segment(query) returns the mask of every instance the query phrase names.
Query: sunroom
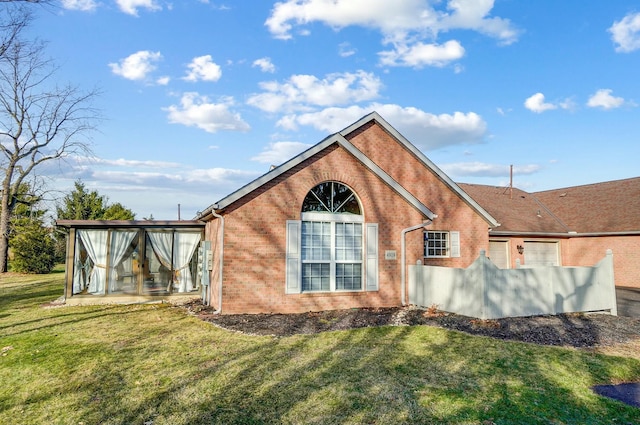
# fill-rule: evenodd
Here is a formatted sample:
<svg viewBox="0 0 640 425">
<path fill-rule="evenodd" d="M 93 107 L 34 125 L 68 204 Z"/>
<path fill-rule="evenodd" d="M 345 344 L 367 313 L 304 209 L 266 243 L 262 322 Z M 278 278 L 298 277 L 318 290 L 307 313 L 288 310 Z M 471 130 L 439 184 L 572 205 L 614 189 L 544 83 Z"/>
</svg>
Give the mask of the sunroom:
<svg viewBox="0 0 640 425">
<path fill-rule="evenodd" d="M 106 221 L 84 220 L 57 220 L 57 227 L 67 229 L 67 250 L 65 276 L 65 304 L 127 303 L 169 300 L 178 300 L 182 298 L 195 298 L 204 294 L 203 283 L 207 283 L 208 277 L 201 274 L 206 254 L 201 248 L 204 232 L 204 223 L 199 221 Z"/>
</svg>

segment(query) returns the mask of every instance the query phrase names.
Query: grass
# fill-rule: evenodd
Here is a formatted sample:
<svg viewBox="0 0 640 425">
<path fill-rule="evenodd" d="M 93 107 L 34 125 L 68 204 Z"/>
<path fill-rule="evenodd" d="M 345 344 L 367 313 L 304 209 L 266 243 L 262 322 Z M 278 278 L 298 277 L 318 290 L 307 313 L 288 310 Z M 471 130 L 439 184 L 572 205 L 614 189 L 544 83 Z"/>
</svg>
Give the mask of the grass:
<svg viewBox="0 0 640 425">
<path fill-rule="evenodd" d="M 428 327 L 381 327 L 284 338 L 248 336 L 219 329 L 169 305 L 94 306 L 45 308 L 41 306 L 62 295 L 62 272 L 43 276 L 0 275 L 0 424 L 174 424 L 445 424 L 640 424 L 640 410 L 594 395 L 589 388 L 596 384 L 640 380 L 640 360 L 572 350 L 501 341 Z"/>
</svg>

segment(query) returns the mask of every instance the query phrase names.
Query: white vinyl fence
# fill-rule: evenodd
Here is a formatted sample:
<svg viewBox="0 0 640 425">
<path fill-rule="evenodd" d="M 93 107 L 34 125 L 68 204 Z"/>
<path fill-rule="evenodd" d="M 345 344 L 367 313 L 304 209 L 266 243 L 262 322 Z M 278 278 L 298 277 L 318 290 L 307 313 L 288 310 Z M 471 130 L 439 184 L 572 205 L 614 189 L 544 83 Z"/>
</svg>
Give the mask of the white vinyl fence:
<svg viewBox="0 0 640 425">
<path fill-rule="evenodd" d="M 410 265 L 408 274 L 409 300 L 411 304 L 425 307 L 436 306 L 439 310 L 482 319 L 494 319 L 508 317 L 554 314 L 574 312 L 607 311 L 616 316 L 617 312 L 613 267 L 613 254 L 609 249 L 605 257 L 593 267 L 559 267 L 555 266 L 511 269 L 499 269 L 486 256 L 483 249 L 477 260 L 466 269 L 419 265 Z"/>
</svg>

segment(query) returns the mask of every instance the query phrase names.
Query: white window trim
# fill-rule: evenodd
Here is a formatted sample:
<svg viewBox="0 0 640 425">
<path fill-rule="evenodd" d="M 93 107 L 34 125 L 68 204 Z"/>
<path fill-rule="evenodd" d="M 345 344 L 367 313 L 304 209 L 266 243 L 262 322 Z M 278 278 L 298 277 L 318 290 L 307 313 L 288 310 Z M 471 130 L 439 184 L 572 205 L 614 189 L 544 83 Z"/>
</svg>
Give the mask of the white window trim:
<svg viewBox="0 0 640 425">
<path fill-rule="evenodd" d="M 362 215 L 350 214 L 339 213 L 317 212 L 302 212 L 301 215 L 301 221 L 329 222 L 338 222 L 347 223 L 345 222 L 363 223 L 364 219 Z"/>
<path fill-rule="evenodd" d="M 347 214 L 335 214 L 315 213 L 303 213 L 303 217 L 307 214 L 315 216 L 321 216 L 324 220 L 309 220 L 303 218 L 302 222 L 323 222 L 330 223 L 330 260 L 308 260 L 302 259 L 302 251 L 300 256 L 301 264 L 300 276 L 301 278 L 300 289 L 302 293 L 318 293 L 341 292 L 360 292 L 365 291 L 366 280 L 366 276 L 364 264 L 365 250 L 365 235 L 366 229 L 361 220 L 346 220 L 345 218 L 363 217 Z M 361 224 L 361 256 L 360 260 L 336 260 L 336 223 L 352 223 Z M 329 281 L 329 290 L 303 290 L 302 278 L 303 264 L 330 264 Z M 361 268 L 361 285 L 360 289 L 336 289 L 336 264 L 360 264 Z M 335 217 L 339 219 L 332 220 L 328 217 Z"/>
<path fill-rule="evenodd" d="M 302 287 L 301 230 L 301 220 L 287 220 L 286 227 L 286 251 L 285 293 L 290 294 L 303 294 Z M 379 243 L 378 238 L 378 223 L 364 223 L 365 246 L 363 244 L 363 256 L 364 270 L 362 271 L 363 277 L 363 290 L 341 290 L 335 292 L 355 292 L 376 291 L 379 289 L 378 278 Z M 323 293 L 327 294 L 331 291 L 303 291 L 308 294 Z"/>
<path fill-rule="evenodd" d="M 429 230 L 423 232 L 423 258 L 435 259 L 440 258 L 457 258 L 461 256 L 460 251 L 460 231 L 434 230 Z M 428 239 L 424 239 L 424 235 L 428 235 L 430 233 L 444 233 L 448 234 L 448 237 L 446 251 L 446 255 L 428 255 L 428 247 L 424 245 Z"/>
</svg>

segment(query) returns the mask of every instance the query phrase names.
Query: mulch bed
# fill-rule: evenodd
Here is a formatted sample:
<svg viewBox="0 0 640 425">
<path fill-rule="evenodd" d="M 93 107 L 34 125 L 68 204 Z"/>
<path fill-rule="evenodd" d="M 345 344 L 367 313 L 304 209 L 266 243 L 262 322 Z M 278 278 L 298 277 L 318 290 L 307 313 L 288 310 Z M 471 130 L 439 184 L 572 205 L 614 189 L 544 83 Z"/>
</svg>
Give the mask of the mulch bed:
<svg viewBox="0 0 640 425">
<path fill-rule="evenodd" d="M 189 311 L 202 319 L 222 328 L 253 335 L 269 335 L 278 337 L 377 326 L 433 326 L 506 340 L 513 340 L 544 345 L 577 347 L 582 348 L 623 344 L 640 338 L 640 319 L 598 313 L 590 314 L 564 314 L 552 316 L 541 316 L 510 318 L 491 320 L 483 320 L 426 309 L 412 307 L 398 308 L 366 308 L 292 314 L 252 314 L 222 315 L 214 314 L 213 310 L 201 304 L 195 303 L 186 306 Z"/>
</svg>

